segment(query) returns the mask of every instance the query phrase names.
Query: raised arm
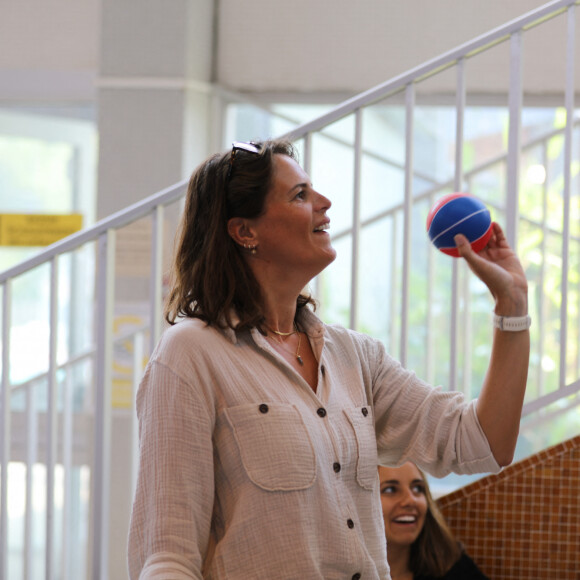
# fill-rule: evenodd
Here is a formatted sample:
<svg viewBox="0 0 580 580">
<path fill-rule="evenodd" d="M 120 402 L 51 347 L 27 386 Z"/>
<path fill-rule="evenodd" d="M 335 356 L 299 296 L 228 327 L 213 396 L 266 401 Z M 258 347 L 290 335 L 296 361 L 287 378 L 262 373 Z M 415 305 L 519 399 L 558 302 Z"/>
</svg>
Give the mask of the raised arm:
<svg viewBox="0 0 580 580">
<path fill-rule="evenodd" d="M 503 466 L 512 462 L 516 445 L 527 379 L 530 347 L 529 330 L 508 331 L 495 328 L 493 334 L 492 355 L 476 408 L 479 421 L 487 437 L 496 461 Z M 504 233 L 498 224 L 494 223 L 492 237 L 487 247 L 478 254 L 474 252 L 464 236 L 458 235 L 455 240 L 460 254 L 467 262 L 470 268 L 488 287 L 495 301 L 495 315 L 507 317 L 522 317 L 528 315 L 527 281 L 519 259 L 508 243 Z"/>
</svg>

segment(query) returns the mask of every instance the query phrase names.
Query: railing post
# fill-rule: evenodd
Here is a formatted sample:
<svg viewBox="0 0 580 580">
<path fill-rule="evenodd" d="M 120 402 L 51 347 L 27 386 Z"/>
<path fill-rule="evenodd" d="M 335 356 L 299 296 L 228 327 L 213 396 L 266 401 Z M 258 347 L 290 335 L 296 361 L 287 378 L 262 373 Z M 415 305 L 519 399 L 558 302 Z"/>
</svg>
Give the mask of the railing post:
<svg viewBox="0 0 580 580">
<path fill-rule="evenodd" d="M 545 291 L 548 267 L 546 259 L 542 259 L 539 271 L 539 289 L 537 321 L 538 334 L 541 338 L 538 342 L 538 361 L 537 386 L 536 397 L 542 396 L 544 393 L 545 380 L 542 362 L 544 358 L 545 346 L 544 340 L 547 318 L 548 307 L 547 309 L 548 299 Z M 542 186 L 542 220 L 541 224 L 542 236 L 540 247 L 540 254 L 545 257 L 548 249 L 548 240 L 549 226 L 548 213 L 549 209 L 548 198 L 548 184 L 550 180 L 550 167 L 548 163 L 548 156 L 547 145 L 544 143 L 542 147 L 542 164 L 546 170 L 546 177 Z"/>
<path fill-rule="evenodd" d="M 303 153 L 304 159 L 302 160 L 302 164 L 305 172 L 311 177 L 312 165 L 312 133 L 307 133 L 303 138 Z M 314 296 L 320 296 L 320 276 L 317 276 L 313 282 L 313 290 Z"/>
<path fill-rule="evenodd" d="M 133 346 L 133 364 L 132 387 L 132 391 L 133 411 L 131 415 L 131 428 L 133 444 L 132 447 L 132 494 L 134 495 L 136 489 L 137 483 L 139 464 L 139 429 L 138 420 L 136 412 L 136 402 L 138 390 L 142 373 L 142 364 L 144 353 L 144 339 L 143 332 L 139 331 L 134 337 Z"/>
<path fill-rule="evenodd" d="M 511 247 L 517 251 L 517 236 L 519 211 L 518 206 L 519 194 L 518 190 L 519 182 L 520 158 L 521 119 L 522 97 L 522 32 L 518 31 L 513 33 L 510 39 L 510 64 L 509 109 L 509 121 L 507 171 L 506 227 L 506 237 Z"/>
<path fill-rule="evenodd" d="M 58 328 L 58 256 L 54 256 L 50 263 L 50 279 L 49 354 L 48 391 L 46 446 L 46 531 L 45 574 L 46 580 L 51 580 L 55 577 L 54 564 L 54 550 L 55 520 L 54 516 L 56 451 L 57 447 L 57 431 L 56 427 L 57 421 L 57 381 L 56 377 Z"/>
<path fill-rule="evenodd" d="M 352 229 L 351 264 L 351 282 L 350 329 L 357 329 L 358 323 L 358 292 L 359 270 L 360 228 L 360 192 L 362 153 L 362 109 L 357 109 L 355 116 L 354 155 L 353 204 Z"/>
<path fill-rule="evenodd" d="M 414 152 L 413 148 L 415 95 L 414 84 L 410 83 L 406 86 L 405 97 L 406 114 L 405 131 L 406 136 L 405 143 L 404 214 L 403 237 L 403 254 L 401 300 L 400 359 L 403 365 L 407 364 L 408 329 L 409 289 L 411 248 L 412 210 Z"/>
<path fill-rule="evenodd" d="M 98 241 L 97 290 L 97 310 L 96 333 L 97 353 L 95 361 L 95 454 L 93 474 L 93 533 L 92 576 L 93 580 L 106 580 L 108 576 L 109 515 L 111 436 L 111 384 L 113 308 L 114 304 L 115 229 L 108 229 L 105 233 L 101 234 Z"/>
<path fill-rule="evenodd" d="M 75 551 L 75 539 L 71 533 L 72 527 L 71 522 L 72 512 L 71 508 L 72 496 L 73 440 L 73 381 L 71 375 L 72 369 L 67 367 L 66 376 L 63 385 L 63 407 L 62 411 L 63 421 L 62 453 L 63 457 L 64 487 L 64 493 L 62 527 L 62 539 L 63 547 L 61 557 L 62 572 L 61 575 L 64 580 L 69 580 L 71 577 L 71 556 Z"/>
<path fill-rule="evenodd" d="M 8 578 L 8 518 L 7 514 L 8 500 L 8 470 L 10 459 L 11 428 L 10 430 L 11 408 L 10 357 L 11 303 L 11 278 L 3 283 L 2 304 L 2 372 L 0 390 L 0 433 L 1 437 L 0 444 L 0 561 L 0 578 Z"/>
<path fill-rule="evenodd" d="M 150 295 L 150 338 L 149 353 L 153 352 L 161 333 L 161 324 L 162 320 L 161 311 L 163 280 L 163 242 L 164 220 L 164 206 L 159 205 L 154 208 L 152 215 L 152 233 Z"/>
<path fill-rule="evenodd" d="M 37 461 L 38 437 L 38 417 L 35 393 L 36 382 L 30 382 L 26 388 L 26 419 L 27 435 L 25 508 L 23 568 L 25 580 L 32 580 L 33 576 L 34 543 L 33 539 L 34 519 L 33 499 L 34 495 L 34 466 Z"/>
<path fill-rule="evenodd" d="M 459 192 L 463 190 L 463 143 L 464 117 L 466 97 L 465 68 L 465 61 L 462 57 L 457 63 L 456 102 L 456 143 L 455 158 L 454 191 Z M 450 316 L 450 342 L 449 379 L 448 388 L 452 391 L 457 390 L 458 352 L 458 347 L 459 291 L 459 260 L 453 260 L 452 265 Z"/>
<path fill-rule="evenodd" d="M 563 203 L 562 248 L 561 299 L 560 324 L 560 354 L 559 377 L 559 389 L 565 388 L 566 383 L 568 328 L 567 320 L 568 314 L 568 278 L 569 256 L 570 220 L 571 180 L 572 160 L 574 105 L 575 30 L 574 5 L 570 5 L 567 12 L 567 41 L 565 98 L 566 114 L 566 124 L 564 138 L 564 166 Z"/>
<path fill-rule="evenodd" d="M 395 214 L 392 217 L 392 228 L 390 248 L 390 260 L 391 268 L 390 277 L 393 282 L 390 295 L 390 304 L 389 308 L 391 313 L 391 320 L 389 336 L 389 351 L 395 354 L 400 347 L 399 342 L 400 338 L 397 337 L 396 326 L 398 299 L 398 293 L 399 289 L 397 285 L 398 280 L 397 269 L 399 238 L 399 232 L 398 221 Z"/>
</svg>

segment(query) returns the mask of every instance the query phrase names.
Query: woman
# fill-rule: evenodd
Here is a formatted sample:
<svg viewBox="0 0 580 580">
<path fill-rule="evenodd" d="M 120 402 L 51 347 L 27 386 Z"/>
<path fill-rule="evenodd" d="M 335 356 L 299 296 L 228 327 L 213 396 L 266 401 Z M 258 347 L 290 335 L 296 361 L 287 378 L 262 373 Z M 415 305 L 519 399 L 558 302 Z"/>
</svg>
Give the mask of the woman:
<svg viewBox="0 0 580 580">
<path fill-rule="evenodd" d="M 488 580 L 456 541 L 431 495 L 427 480 L 422 472 L 411 461 L 397 468 L 379 467 L 381 501 L 387 545 L 387 555 L 392 580 Z"/>
<path fill-rule="evenodd" d="M 270 141 L 260 144 L 235 144 L 231 151 L 213 156 L 197 168 L 190 180 L 174 263 L 173 282 L 165 314 L 170 325 L 153 353 L 139 389 L 137 407 L 140 424 L 140 466 L 129 539 L 129 565 L 131 578 L 201 578 L 230 580 L 256 578 L 385 579 L 388 574 L 376 465 L 401 463 L 410 459 L 432 473 L 495 471 L 512 460 L 525 386 L 529 351 L 529 333 L 496 330 L 488 374 L 479 401 L 466 402 L 461 395 L 431 388 L 392 359 L 378 340 L 340 327 L 324 325 L 312 312 L 312 299 L 302 291 L 311 279 L 336 258 L 328 233 L 330 201 L 314 189 L 289 142 Z M 527 315 L 527 283 L 521 266 L 497 224 L 488 248 L 476 256 L 464 238 L 458 238 L 459 251 L 495 296 L 495 313 L 508 317 Z"/>
</svg>

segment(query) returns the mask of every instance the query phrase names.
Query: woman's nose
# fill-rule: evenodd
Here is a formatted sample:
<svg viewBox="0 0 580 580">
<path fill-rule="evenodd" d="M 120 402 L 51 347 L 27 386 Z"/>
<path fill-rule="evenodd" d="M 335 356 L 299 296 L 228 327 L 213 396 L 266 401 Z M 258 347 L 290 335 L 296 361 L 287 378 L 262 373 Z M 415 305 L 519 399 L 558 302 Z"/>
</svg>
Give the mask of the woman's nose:
<svg viewBox="0 0 580 580">
<path fill-rule="evenodd" d="M 410 490 L 405 490 L 401 498 L 401 504 L 404 505 L 414 505 L 416 502 L 416 498 L 412 491 Z"/>
<path fill-rule="evenodd" d="M 331 199 L 329 199 L 323 195 L 317 192 L 317 199 L 318 203 L 317 204 L 319 211 L 324 211 L 328 210 L 331 206 L 332 204 L 330 200 Z"/>
</svg>

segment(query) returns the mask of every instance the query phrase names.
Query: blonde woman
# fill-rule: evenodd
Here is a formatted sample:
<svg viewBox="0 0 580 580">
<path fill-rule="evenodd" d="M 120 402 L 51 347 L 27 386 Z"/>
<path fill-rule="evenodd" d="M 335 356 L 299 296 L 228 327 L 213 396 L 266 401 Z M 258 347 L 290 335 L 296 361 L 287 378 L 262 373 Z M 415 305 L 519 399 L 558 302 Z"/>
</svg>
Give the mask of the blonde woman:
<svg viewBox="0 0 580 580">
<path fill-rule="evenodd" d="M 397 468 L 379 467 L 380 488 L 383 517 L 387 542 L 387 555 L 392 580 L 486 580 L 487 578 L 455 539 L 436 503 L 433 499 L 425 476 L 413 463 L 408 462 Z"/>
</svg>

